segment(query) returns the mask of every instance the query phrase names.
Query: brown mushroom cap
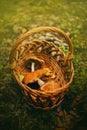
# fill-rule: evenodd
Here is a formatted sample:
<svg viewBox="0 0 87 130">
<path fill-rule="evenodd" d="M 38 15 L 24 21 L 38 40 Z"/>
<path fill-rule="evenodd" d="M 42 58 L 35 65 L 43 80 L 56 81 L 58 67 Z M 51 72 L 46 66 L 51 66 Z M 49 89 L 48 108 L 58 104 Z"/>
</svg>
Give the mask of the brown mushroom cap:
<svg viewBox="0 0 87 130">
<path fill-rule="evenodd" d="M 42 63 L 43 65 L 44 61 L 36 57 L 31 57 L 26 61 L 25 66 L 31 73 L 31 67 L 32 63 L 35 63 L 35 65 L 34 68 L 35 66 L 34 70 L 41 69 L 42 67 Z"/>
</svg>

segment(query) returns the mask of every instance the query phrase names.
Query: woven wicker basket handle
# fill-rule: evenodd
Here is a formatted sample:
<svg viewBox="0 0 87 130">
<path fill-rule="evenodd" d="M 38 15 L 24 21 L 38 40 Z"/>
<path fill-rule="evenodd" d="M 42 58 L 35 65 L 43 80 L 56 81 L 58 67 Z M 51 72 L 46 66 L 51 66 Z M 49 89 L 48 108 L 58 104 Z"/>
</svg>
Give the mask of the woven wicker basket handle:
<svg viewBox="0 0 87 130">
<path fill-rule="evenodd" d="M 33 29 L 24 34 L 20 37 L 19 38 L 16 42 L 14 48 L 15 50 L 17 46 L 24 40 L 25 40 L 30 36 L 34 35 L 36 33 L 48 31 L 49 32 L 54 32 L 59 34 L 63 37 L 64 37 L 67 42 L 67 43 L 69 47 L 69 51 L 65 58 L 65 65 L 67 61 L 72 59 L 73 55 L 73 46 L 71 40 L 65 32 L 60 29 L 59 29 L 55 27 L 39 27 L 34 29 Z"/>
</svg>

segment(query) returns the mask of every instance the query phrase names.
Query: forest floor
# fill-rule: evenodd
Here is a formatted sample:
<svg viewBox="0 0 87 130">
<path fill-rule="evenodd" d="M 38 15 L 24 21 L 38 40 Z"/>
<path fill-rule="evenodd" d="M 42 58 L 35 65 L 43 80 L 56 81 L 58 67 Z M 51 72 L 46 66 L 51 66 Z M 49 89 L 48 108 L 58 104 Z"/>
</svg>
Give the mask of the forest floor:
<svg viewBox="0 0 87 130">
<path fill-rule="evenodd" d="M 22 1 L 14 0 L 4 0 L 0 1 L 0 129 L 3 130 L 87 130 L 87 122 L 86 124 L 87 118 L 87 1 L 85 0 L 36 0 L 38 1 L 30 0 L 20 0 Z M 27 106 L 25 102 L 22 94 L 17 83 L 13 78 L 9 67 L 9 57 L 14 41 L 22 34 L 28 31 L 29 30 L 40 26 L 54 26 L 60 28 L 65 31 L 65 32 L 70 34 L 71 39 L 74 46 L 74 56 L 73 60 L 75 72 L 74 73 L 74 78 L 69 90 L 66 94 L 63 102 L 61 106 L 60 111 L 58 108 L 51 111 L 42 111 L 36 110 L 32 108 L 27 108 Z"/>
</svg>

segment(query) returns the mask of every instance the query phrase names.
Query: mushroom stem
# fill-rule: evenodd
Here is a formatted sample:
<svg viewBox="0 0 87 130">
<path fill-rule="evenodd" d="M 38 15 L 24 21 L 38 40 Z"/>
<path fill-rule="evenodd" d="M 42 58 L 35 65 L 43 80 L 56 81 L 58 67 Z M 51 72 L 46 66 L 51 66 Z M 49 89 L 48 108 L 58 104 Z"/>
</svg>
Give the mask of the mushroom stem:
<svg viewBox="0 0 87 130">
<path fill-rule="evenodd" d="M 31 71 L 32 73 L 35 69 L 35 63 L 33 61 L 31 64 Z"/>
<path fill-rule="evenodd" d="M 42 80 L 38 78 L 37 80 L 39 85 L 40 85 L 40 87 L 46 83 Z"/>
</svg>

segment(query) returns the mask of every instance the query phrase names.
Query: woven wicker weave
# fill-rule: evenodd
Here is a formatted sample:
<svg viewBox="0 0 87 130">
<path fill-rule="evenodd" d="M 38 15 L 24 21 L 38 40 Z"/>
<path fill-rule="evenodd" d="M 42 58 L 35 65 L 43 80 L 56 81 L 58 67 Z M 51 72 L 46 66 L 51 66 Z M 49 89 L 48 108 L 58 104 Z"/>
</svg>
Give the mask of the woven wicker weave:
<svg viewBox="0 0 87 130">
<path fill-rule="evenodd" d="M 53 108 L 59 106 L 63 99 L 65 94 L 68 89 L 71 82 L 72 82 L 73 76 L 74 71 L 72 61 L 73 52 L 73 48 L 72 43 L 69 37 L 61 30 L 54 27 L 41 27 L 31 30 L 25 34 L 18 38 L 13 47 L 12 50 L 10 57 L 10 66 L 14 75 L 16 79 L 23 91 L 24 95 L 27 100 L 28 104 L 36 108 L 45 109 L 43 110 L 48 110 Z M 31 70 L 31 65 L 32 61 L 34 61 L 36 65 L 35 66 L 34 71 L 41 70 L 39 69 L 49 68 L 50 72 L 51 72 L 51 76 L 44 76 L 40 77 L 40 80 L 45 82 L 44 83 L 54 82 L 52 83 L 60 84 L 60 87 L 57 88 L 51 91 L 46 91 L 42 89 L 40 89 L 40 86 L 38 89 L 34 88 L 35 89 L 31 88 L 31 84 L 27 84 L 23 83 L 23 79 L 28 73 L 32 73 Z"/>
</svg>

